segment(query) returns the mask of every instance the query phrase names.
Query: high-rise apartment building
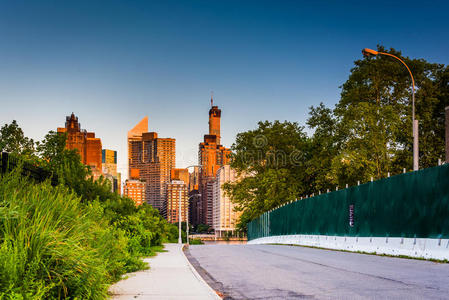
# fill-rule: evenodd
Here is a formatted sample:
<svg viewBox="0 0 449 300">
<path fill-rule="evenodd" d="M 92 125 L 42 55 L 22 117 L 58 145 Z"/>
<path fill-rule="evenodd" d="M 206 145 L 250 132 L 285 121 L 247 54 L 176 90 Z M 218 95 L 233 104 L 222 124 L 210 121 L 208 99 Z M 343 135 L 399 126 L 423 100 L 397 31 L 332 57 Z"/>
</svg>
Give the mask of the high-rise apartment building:
<svg viewBox="0 0 449 300">
<path fill-rule="evenodd" d="M 212 226 L 213 224 L 213 204 L 212 191 L 213 183 L 215 180 L 216 173 L 220 167 L 229 163 L 230 149 L 224 147 L 220 144 L 221 138 L 220 125 L 221 115 L 221 111 L 218 107 L 213 105 L 213 100 L 211 97 L 211 108 L 209 111 L 209 133 L 204 136 L 204 142 L 200 143 L 199 148 L 199 162 L 202 167 L 200 172 L 199 189 L 201 196 L 201 209 L 200 211 L 202 223 Z"/>
<path fill-rule="evenodd" d="M 201 195 L 200 195 L 198 190 L 196 189 L 189 192 L 189 223 L 195 225 L 203 223 L 201 218 L 202 216 L 202 208 Z"/>
<path fill-rule="evenodd" d="M 194 166 L 193 170 L 189 175 L 189 222 L 192 224 L 199 224 L 202 222 L 201 218 L 202 214 L 201 213 L 202 209 L 201 200 L 201 196 L 199 192 L 199 185 L 200 169 L 198 166 Z"/>
<path fill-rule="evenodd" d="M 199 190 L 199 186 L 200 168 L 196 166 L 193 169 L 192 173 L 189 173 L 189 192 L 196 190 L 198 191 Z"/>
<path fill-rule="evenodd" d="M 183 169 L 175 168 L 171 170 L 171 180 L 180 180 L 184 182 L 188 187 L 189 185 L 189 175 L 188 169 Z"/>
<path fill-rule="evenodd" d="M 81 157 L 81 162 L 91 168 L 94 178 L 98 178 L 102 173 L 102 144 L 100 138 L 96 138 L 94 132 L 88 132 L 82 129 L 77 117 L 72 112 L 71 116 L 66 117 L 65 127 L 61 128 L 62 127 L 57 128 L 57 133 L 66 133 L 67 135 L 66 148 L 71 150 L 76 149 Z"/>
<path fill-rule="evenodd" d="M 171 171 L 175 166 L 176 157 L 175 150 L 175 139 L 169 138 L 158 138 L 157 132 L 146 132 L 148 129 L 148 118 L 146 117 L 128 132 L 128 153 L 129 175 L 129 179 L 137 179 L 145 182 L 146 186 L 145 197 L 145 201 L 164 214 L 166 196 L 166 183 L 170 182 Z"/>
<path fill-rule="evenodd" d="M 120 173 L 117 172 L 117 151 L 107 149 L 103 149 L 102 152 L 102 171 L 105 178 L 108 179 L 111 183 L 112 191 L 120 194 L 121 188 L 121 178 Z"/>
<path fill-rule="evenodd" d="M 145 202 L 145 194 L 146 186 L 145 182 L 143 182 L 139 180 L 127 180 L 125 181 L 124 190 L 124 196 L 131 198 L 135 203 L 136 206 L 138 206 Z"/>
<path fill-rule="evenodd" d="M 166 183 L 166 205 L 165 216 L 169 223 L 174 223 L 179 222 L 179 207 L 181 203 L 181 222 L 185 222 L 187 218 L 188 204 L 188 190 L 187 186 L 185 182 L 181 180 L 173 180 L 169 183 Z"/>
<path fill-rule="evenodd" d="M 235 170 L 228 165 L 225 165 L 217 171 L 216 181 L 215 179 L 213 190 L 213 227 L 216 235 L 221 237 L 226 232 L 230 232 L 234 231 L 238 219 L 241 215 L 241 212 L 234 211 L 235 204 L 231 202 L 230 197 L 224 192 L 223 188 L 223 184 L 230 182 L 234 182 L 238 179 Z"/>
</svg>

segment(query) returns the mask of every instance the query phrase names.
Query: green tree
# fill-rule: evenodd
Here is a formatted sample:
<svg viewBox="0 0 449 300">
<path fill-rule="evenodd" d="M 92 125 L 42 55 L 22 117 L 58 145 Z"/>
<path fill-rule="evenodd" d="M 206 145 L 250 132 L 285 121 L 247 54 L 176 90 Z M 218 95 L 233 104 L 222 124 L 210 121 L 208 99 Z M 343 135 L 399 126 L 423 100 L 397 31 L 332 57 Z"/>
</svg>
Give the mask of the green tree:
<svg viewBox="0 0 449 300">
<path fill-rule="evenodd" d="M 432 64 L 431 70 L 427 72 L 427 76 L 422 80 L 420 80 L 420 87 L 417 91 L 416 109 L 420 127 L 419 143 L 420 149 L 420 168 L 425 168 L 435 166 L 439 157 L 444 161 L 445 151 L 444 147 L 445 141 L 445 107 L 449 106 L 449 67 L 438 64 Z"/>
<path fill-rule="evenodd" d="M 208 232 L 210 228 L 210 226 L 206 224 L 198 224 L 196 227 L 195 232 L 198 233 L 208 233 Z"/>
<path fill-rule="evenodd" d="M 320 191 L 324 191 L 328 189 L 332 189 L 335 185 L 330 175 L 331 169 L 332 161 L 337 154 L 341 146 L 339 142 L 341 140 L 337 134 L 337 121 L 332 110 L 326 107 L 321 102 L 320 105 L 316 107 L 310 107 L 309 118 L 307 124 L 314 132 L 310 140 L 310 146 L 307 152 L 309 153 L 309 158 L 307 162 L 307 166 L 304 171 L 307 173 L 313 183 L 310 192 L 318 193 Z"/>
<path fill-rule="evenodd" d="M 366 182 L 372 177 L 378 179 L 386 177 L 388 173 L 392 175 L 402 173 L 403 168 L 412 170 L 412 107 L 411 103 L 412 83 L 407 69 L 398 61 L 388 56 L 379 55 L 375 57 L 366 57 L 356 61 L 347 80 L 342 86 L 341 97 L 334 109 L 325 107 L 322 103 L 316 107 L 311 107 L 307 124 L 314 134 L 308 139 L 296 123 L 260 122 L 258 129 L 240 133 L 233 147 L 232 167 L 245 176 L 239 182 L 225 185 L 226 190 L 243 213 L 240 222 L 242 226 L 262 213 L 284 203 L 299 197 L 339 186 L 343 188 L 346 184 L 355 185 L 357 181 Z M 412 59 L 402 56 L 400 52 L 394 49 L 385 50 L 383 46 L 378 46 L 378 51 L 390 53 L 399 57 L 409 66 L 415 78 L 416 96 L 416 117 L 419 121 L 419 152 L 420 168 L 433 167 L 444 154 L 445 107 L 449 105 L 449 67 L 439 64 L 430 63 L 422 59 Z"/>
<path fill-rule="evenodd" d="M 58 133 L 51 130 L 44 138 L 40 143 L 39 140 L 36 144 L 36 150 L 40 157 L 50 165 L 52 166 L 61 165 L 63 160 L 64 155 L 67 154 L 65 147 L 66 145 L 67 133 Z"/>
<path fill-rule="evenodd" d="M 338 120 L 338 135 L 340 139 L 341 148 L 339 154 L 332 160 L 331 180 L 336 184 L 355 184 L 357 180 L 366 181 L 372 176 L 376 179 L 386 177 L 388 173 L 394 174 L 402 172 L 403 167 L 410 170 L 412 165 L 411 79 L 405 67 L 399 62 L 391 57 L 379 55 L 375 58 L 368 57 L 355 61 L 354 66 L 348 79 L 342 86 L 341 98 L 334 111 L 335 115 Z M 378 51 L 387 52 L 402 58 L 410 68 L 414 76 L 417 90 L 416 95 L 416 116 L 420 121 L 420 167 L 434 166 L 443 149 L 442 137 L 436 139 L 435 132 L 441 132 L 444 123 L 435 124 L 435 116 L 441 116 L 443 112 L 441 105 L 444 101 L 438 91 L 438 84 L 435 80 L 436 76 L 444 70 L 443 66 L 429 63 L 422 59 L 410 59 L 402 56 L 400 52 L 393 49 L 385 50 L 382 46 L 378 46 Z"/>
<path fill-rule="evenodd" d="M 19 126 L 16 120 L 13 120 L 11 124 L 6 124 L 0 128 L 0 152 L 8 152 L 15 155 L 21 155 L 26 157 L 30 157 L 34 152 L 34 143 L 33 139 L 28 138 L 24 136 L 23 130 Z"/>
<path fill-rule="evenodd" d="M 307 164 L 308 156 L 309 140 L 298 123 L 273 121 L 259 122 L 257 129 L 237 134 L 236 143 L 232 146 L 233 153 L 231 165 L 242 178 L 238 182 L 225 184 L 224 187 L 236 204 L 236 209 L 243 212 L 239 227 L 244 228 L 247 222 L 264 212 L 286 202 L 291 201 L 310 190 L 313 178 L 303 171 Z"/>
</svg>

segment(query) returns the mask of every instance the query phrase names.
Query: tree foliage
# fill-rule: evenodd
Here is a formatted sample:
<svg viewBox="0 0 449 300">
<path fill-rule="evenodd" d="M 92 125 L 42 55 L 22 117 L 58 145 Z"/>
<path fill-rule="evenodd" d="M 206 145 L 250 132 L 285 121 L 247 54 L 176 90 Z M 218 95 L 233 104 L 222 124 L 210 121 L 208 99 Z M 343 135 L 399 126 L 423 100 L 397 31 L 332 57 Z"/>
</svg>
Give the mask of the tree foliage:
<svg viewBox="0 0 449 300">
<path fill-rule="evenodd" d="M 11 124 L 6 124 L 1 127 L 0 132 L 0 152 L 7 152 L 18 155 L 29 156 L 34 152 L 34 141 L 24 136 L 23 130 L 19 126 L 16 120 L 13 120 Z"/>
<path fill-rule="evenodd" d="M 286 202 L 337 187 L 344 188 L 346 184 L 351 185 L 402 173 L 403 169 L 412 170 L 412 104 L 411 100 L 412 84 L 408 71 L 401 63 L 392 57 L 380 55 L 376 57 L 365 57 L 355 62 L 348 79 L 341 87 L 341 97 L 333 110 L 322 103 L 310 109 L 307 125 L 314 132 L 309 136 L 304 135 L 302 127 L 295 123 L 285 122 L 260 122 L 255 130 L 239 133 L 233 148 L 233 160 L 231 166 L 244 176 L 239 182 L 224 185 L 227 191 L 237 205 L 237 210 L 243 211 L 239 226 L 244 227 L 247 222 L 264 212 Z M 441 64 L 430 63 L 422 59 L 411 59 L 403 56 L 399 51 L 378 46 L 378 51 L 385 52 L 398 56 L 410 67 L 415 79 L 416 95 L 415 103 L 416 117 L 419 121 L 419 158 L 420 168 L 434 167 L 444 154 L 444 117 L 445 107 L 449 105 L 449 68 Z"/>
<path fill-rule="evenodd" d="M 311 177 L 301 170 L 306 166 L 309 143 L 303 128 L 296 123 L 288 122 L 267 122 L 259 122 L 259 127 L 255 130 L 239 133 L 233 146 L 232 166 L 238 173 L 242 179 L 235 183 L 229 183 L 224 186 L 227 191 L 232 194 L 233 200 L 237 205 L 237 210 L 243 211 L 242 220 L 250 220 L 262 212 L 270 209 L 286 201 L 294 200 L 297 195 L 307 191 L 311 182 Z"/>
</svg>

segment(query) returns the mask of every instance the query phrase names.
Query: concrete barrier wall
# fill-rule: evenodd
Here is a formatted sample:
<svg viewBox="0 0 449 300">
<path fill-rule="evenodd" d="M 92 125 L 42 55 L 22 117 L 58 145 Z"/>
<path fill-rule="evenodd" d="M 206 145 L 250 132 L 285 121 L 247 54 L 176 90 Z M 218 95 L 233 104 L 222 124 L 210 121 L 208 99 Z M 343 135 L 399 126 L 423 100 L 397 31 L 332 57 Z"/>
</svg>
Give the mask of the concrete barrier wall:
<svg viewBox="0 0 449 300">
<path fill-rule="evenodd" d="M 342 250 L 378 254 L 382 254 L 398 256 L 405 256 L 419 258 L 443 260 L 449 260 L 449 239 L 412 238 L 386 237 L 354 237 L 311 235 L 283 235 L 281 236 L 272 236 L 255 239 L 247 242 L 250 244 L 279 244 L 307 246 L 338 250 Z"/>
</svg>

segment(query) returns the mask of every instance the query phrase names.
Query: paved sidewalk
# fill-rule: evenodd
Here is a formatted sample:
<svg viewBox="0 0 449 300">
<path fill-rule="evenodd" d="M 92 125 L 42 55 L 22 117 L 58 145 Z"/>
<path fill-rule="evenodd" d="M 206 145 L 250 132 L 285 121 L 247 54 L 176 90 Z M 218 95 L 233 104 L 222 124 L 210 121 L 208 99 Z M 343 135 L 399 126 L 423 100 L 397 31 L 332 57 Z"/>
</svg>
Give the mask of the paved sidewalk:
<svg viewBox="0 0 449 300">
<path fill-rule="evenodd" d="M 221 299 L 204 281 L 198 274 L 190 264 L 182 251 L 181 245 L 175 244 L 165 244 L 165 249 L 169 252 L 162 252 L 152 258 L 145 259 L 150 265 L 151 269 L 128 274 L 128 278 L 117 283 L 110 288 L 110 292 L 113 300 L 136 299 L 193 299 L 197 300 L 206 299 Z"/>
</svg>

